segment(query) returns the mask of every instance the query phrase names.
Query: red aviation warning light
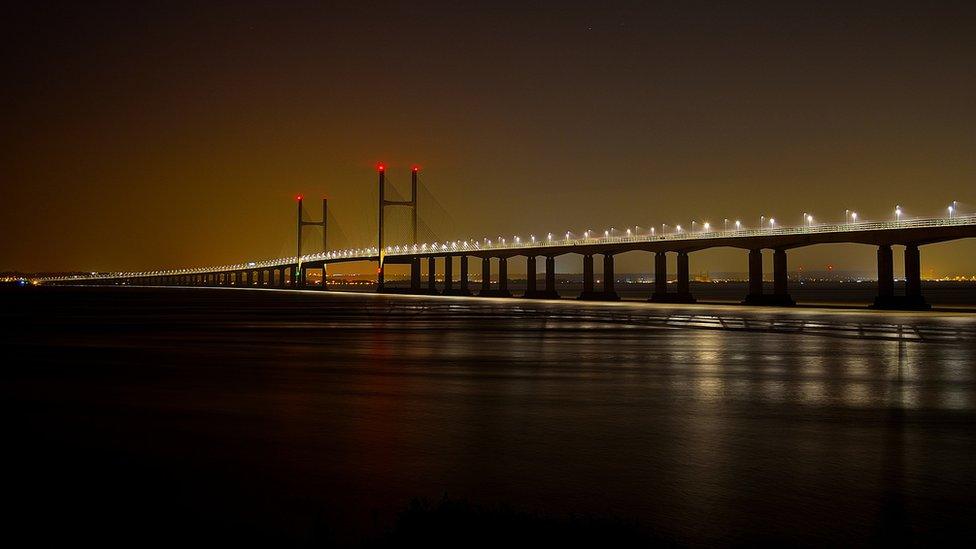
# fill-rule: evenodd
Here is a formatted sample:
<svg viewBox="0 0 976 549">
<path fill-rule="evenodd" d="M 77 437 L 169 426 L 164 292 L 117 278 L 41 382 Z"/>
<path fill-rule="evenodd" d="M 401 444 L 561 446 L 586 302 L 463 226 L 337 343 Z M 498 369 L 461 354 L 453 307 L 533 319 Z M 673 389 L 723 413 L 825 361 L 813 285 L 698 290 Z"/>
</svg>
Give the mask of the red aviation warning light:
<svg viewBox="0 0 976 549">
<path fill-rule="evenodd" d="M 415 173 L 417 173 L 418 172 L 420 168 L 418 165 L 414 165 L 412 168 L 412 172 Z"/>
<path fill-rule="evenodd" d="M 303 195 L 300 194 L 296 196 L 296 200 L 298 201 L 302 201 L 303 199 Z"/>
<path fill-rule="evenodd" d="M 381 173 L 384 172 L 385 172 L 385 166 L 382 162 L 377 164 L 377 171 Z"/>
</svg>

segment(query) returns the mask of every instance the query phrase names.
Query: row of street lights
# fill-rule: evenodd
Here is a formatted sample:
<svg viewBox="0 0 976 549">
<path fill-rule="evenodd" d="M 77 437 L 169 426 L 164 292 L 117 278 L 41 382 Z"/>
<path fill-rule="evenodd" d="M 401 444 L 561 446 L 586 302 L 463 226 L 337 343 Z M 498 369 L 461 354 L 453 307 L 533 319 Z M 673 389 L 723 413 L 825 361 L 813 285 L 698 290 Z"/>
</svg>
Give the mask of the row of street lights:
<svg viewBox="0 0 976 549">
<path fill-rule="evenodd" d="M 712 228 L 710 222 L 700 222 L 692 220 L 690 233 L 701 232 L 710 232 Z M 774 229 L 778 226 L 775 218 L 761 215 L 759 221 L 759 229 L 767 228 Z M 857 224 L 859 219 L 859 212 L 848 209 L 845 212 L 845 223 Z M 804 226 L 811 227 L 816 225 L 815 217 L 811 213 L 803 212 L 802 217 Z M 900 222 L 904 212 L 900 205 L 896 205 L 894 209 L 895 220 Z M 951 220 L 957 212 L 957 202 L 953 201 L 947 210 Z M 608 238 L 616 232 L 616 228 L 612 227 L 603 231 L 603 238 Z M 742 221 L 737 219 L 732 222 L 735 232 L 743 229 Z M 676 224 L 671 234 L 679 234 L 686 231 L 680 224 Z M 592 229 L 588 229 L 583 232 L 583 240 L 594 238 Z M 637 233 L 637 227 L 625 229 L 626 236 L 631 237 Z M 728 231 L 730 227 L 730 218 L 723 218 L 723 230 Z M 571 240 L 573 236 L 572 231 L 567 231 L 564 236 L 565 241 Z M 651 227 L 647 236 L 657 236 L 656 227 Z M 669 224 L 661 224 L 662 234 L 668 233 Z M 507 242 L 502 236 L 496 241 L 503 246 Z M 553 233 L 547 233 L 547 242 L 553 242 Z M 487 246 L 491 246 L 493 241 L 486 237 L 484 241 Z M 516 244 L 522 243 L 520 237 L 515 236 L 514 240 Z M 530 238 L 533 244 L 537 241 L 533 234 Z"/>
</svg>

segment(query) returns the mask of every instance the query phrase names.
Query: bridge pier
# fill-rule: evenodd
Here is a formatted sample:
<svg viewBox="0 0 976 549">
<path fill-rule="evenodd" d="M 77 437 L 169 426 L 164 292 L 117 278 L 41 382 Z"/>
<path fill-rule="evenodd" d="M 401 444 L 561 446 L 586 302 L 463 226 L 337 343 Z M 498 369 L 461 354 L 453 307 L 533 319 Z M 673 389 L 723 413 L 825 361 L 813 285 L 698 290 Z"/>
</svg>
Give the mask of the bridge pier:
<svg viewBox="0 0 976 549">
<path fill-rule="evenodd" d="M 555 257 L 551 256 L 546 256 L 545 287 L 544 293 L 546 298 L 551 299 L 559 299 L 560 297 L 556 289 Z"/>
<path fill-rule="evenodd" d="M 459 262 L 459 279 L 456 288 L 453 281 L 453 257 L 446 257 L 445 270 L 445 285 L 443 295 L 466 296 L 472 295 L 469 288 L 468 281 L 468 257 L 464 255 L 458 256 Z"/>
<path fill-rule="evenodd" d="M 428 274 L 427 289 L 424 293 L 434 295 L 438 293 L 436 285 L 436 257 L 431 255 L 428 259 Z"/>
<path fill-rule="evenodd" d="M 773 264 L 773 294 L 764 294 L 763 285 L 762 262 L 762 249 L 749 250 L 749 292 L 743 303 L 751 305 L 762 305 L 791 306 L 795 304 L 788 292 L 788 273 L 787 254 L 786 249 L 774 249 Z"/>
<path fill-rule="evenodd" d="M 577 299 L 581 299 L 585 301 L 619 301 L 620 297 L 617 292 L 614 286 L 613 259 L 613 254 L 603 253 L 603 286 L 600 290 L 596 290 L 594 286 L 593 261 L 593 255 L 584 256 L 583 261 L 583 291 Z"/>
<path fill-rule="evenodd" d="M 931 305 L 927 303 L 921 292 L 920 255 L 918 244 L 907 244 L 904 253 L 905 289 L 905 295 L 901 296 L 894 295 L 893 266 L 893 259 L 890 245 L 879 246 L 878 253 L 878 294 L 872 307 L 882 309 L 925 310 L 930 309 Z"/>
<path fill-rule="evenodd" d="M 787 251 L 784 249 L 774 249 L 774 288 L 773 299 L 771 304 L 785 306 L 790 306 L 795 305 L 795 301 L 790 296 L 788 290 L 788 272 Z"/>
<path fill-rule="evenodd" d="M 483 258 L 482 269 L 482 288 L 478 295 L 482 297 L 513 297 L 508 289 L 507 270 L 507 258 L 503 257 L 499 257 L 498 278 L 498 284 L 496 289 L 492 289 L 490 285 L 490 273 L 491 257 Z"/>
<path fill-rule="evenodd" d="M 550 256 L 545 256 L 545 287 L 542 291 L 538 289 L 537 273 L 536 268 L 537 257 L 527 257 L 527 285 L 523 298 L 540 299 L 559 299 L 559 296 L 555 289 L 555 258 Z"/>
<path fill-rule="evenodd" d="M 577 299 L 583 300 L 604 301 L 619 301 L 619 296 L 615 291 L 614 261 L 613 254 L 603 253 L 603 261 L 604 265 L 603 274 L 603 285 L 600 291 L 595 290 L 594 285 L 593 259 L 592 255 L 584 256 L 584 290 Z"/>
<path fill-rule="evenodd" d="M 418 257 L 412 259 L 410 263 L 410 271 L 411 275 L 410 282 L 410 291 L 413 293 L 419 293 L 421 290 L 421 269 L 420 258 Z"/>
<path fill-rule="evenodd" d="M 657 303 L 695 303 L 696 299 L 690 294 L 689 263 L 688 253 L 680 250 L 677 255 L 676 293 L 669 293 L 667 285 L 667 252 L 656 252 L 654 260 L 655 276 L 654 291 L 649 301 Z"/>
<path fill-rule="evenodd" d="M 749 272 L 748 293 L 743 302 L 745 304 L 763 304 L 764 295 L 763 294 L 762 253 L 761 249 L 750 249 L 748 257 L 748 266 Z"/>
<path fill-rule="evenodd" d="M 448 296 L 453 291 L 453 257 L 449 256 L 444 256 L 444 280 L 443 284 L 444 288 L 443 293 Z"/>
</svg>

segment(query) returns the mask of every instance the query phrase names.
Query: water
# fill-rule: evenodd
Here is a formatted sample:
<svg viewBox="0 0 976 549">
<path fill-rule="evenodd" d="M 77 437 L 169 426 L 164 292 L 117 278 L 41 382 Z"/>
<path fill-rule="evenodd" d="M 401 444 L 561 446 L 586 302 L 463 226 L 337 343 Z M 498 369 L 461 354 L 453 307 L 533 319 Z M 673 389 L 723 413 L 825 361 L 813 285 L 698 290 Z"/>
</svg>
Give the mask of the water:
<svg viewBox="0 0 976 549">
<path fill-rule="evenodd" d="M 5 491 L 18 506 L 8 525 L 37 536 L 95 537 L 105 543 L 196 540 L 289 544 L 358 542 L 388 533 L 413 498 L 465 500 L 475 505 L 504 505 L 532 517 L 594 517 L 658 540 L 683 544 L 799 543 L 933 543 L 974 539 L 976 483 L 976 314 L 754 309 L 716 305 L 675 306 L 388 296 L 228 289 L 46 288 L 2 292 L 6 437 L 5 468 L 13 479 Z"/>
</svg>

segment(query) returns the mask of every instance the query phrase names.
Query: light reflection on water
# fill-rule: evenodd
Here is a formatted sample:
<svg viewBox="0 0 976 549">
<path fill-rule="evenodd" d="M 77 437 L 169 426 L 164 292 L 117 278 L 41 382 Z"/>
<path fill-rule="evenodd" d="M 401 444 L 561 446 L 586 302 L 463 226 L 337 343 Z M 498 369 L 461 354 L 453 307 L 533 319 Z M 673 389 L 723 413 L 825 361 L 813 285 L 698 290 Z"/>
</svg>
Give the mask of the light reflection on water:
<svg viewBox="0 0 976 549">
<path fill-rule="evenodd" d="M 293 500 L 316 501 L 330 521 L 351 532 L 371 528 L 373 516 L 392 517 L 411 497 L 449 495 L 552 513 L 603 513 L 631 518 L 687 543 L 786 538 L 800 533 L 817 542 L 867 541 L 904 523 L 928 532 L 960 525 L 973 517 L 967 498 L 976 492 L 974 386 L 976 363 L 976 318 L 971 316 L 723 307 L 398 297 L 287 292 L 165 291 L 165 298 L 132 290 L 125 301 L 66 299 L 54 317 L 35 317 L 30 329 L 4 335 L 4 345 L 30 348 L 8 394 L 38 411 L 38 429 L 51 427 L 50 410 L 63 408 L 77 430 L 108 449 L 120 446 L 142 458 L 166 456 L 173 467 L 199 468 L 234 463 L 233 478 L 267 497 L 283 516 L 302 513 Z M 74 373 L 70 379 L 32 373 L 56 371 L 70 357 Z M 98 415 L 109 402 L 111 416 Z"/>
</svg>

